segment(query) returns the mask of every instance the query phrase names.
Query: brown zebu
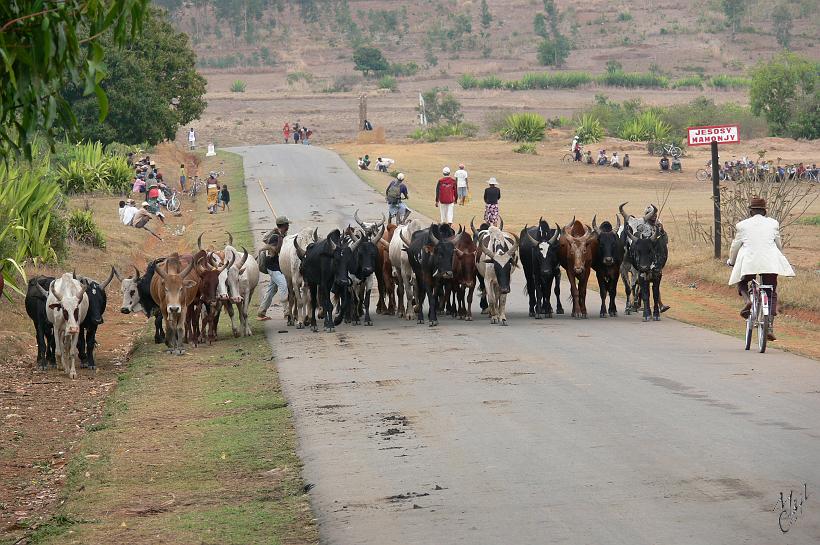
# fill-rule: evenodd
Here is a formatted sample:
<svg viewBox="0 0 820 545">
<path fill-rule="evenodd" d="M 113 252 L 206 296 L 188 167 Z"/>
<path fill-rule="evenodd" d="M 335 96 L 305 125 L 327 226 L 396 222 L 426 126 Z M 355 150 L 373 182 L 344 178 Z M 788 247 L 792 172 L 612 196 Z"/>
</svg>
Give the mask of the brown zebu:
<svg viewBox="0 0 820 545">
<path fill-rule="evenodd" d="M 587 286 L 593 259 L 597 251 L 598 243 L 597 235 L 589 226 L 585 226 L 574 218 L 573 220 L 563 228 L 559 240 L 559 263 L 565 270 L 570 284 L 573 309 L 572 314 L 573 318 L 587 318 L 587 312 L 585 302 Z"/>
<path fill-rule="evenodd" d="M 218 291 L 219 277 L 222 272 L 233 265 L 237 255 L 232 253 L 230 261 L 220 266 L 213 266 L 213 252 L 208 253 L 197 258 L 196 265 L 196 271 L 200 279 L 196 302 L 201 318 L 201 328 L 198 339 L 202 343 L 207 341 L 210 345 L 217 337 L 218 314 L 220 309 L 220 303 L 218 297 Z"/>
<path fill-rule="evenodd" d="M 156 265 L 155 272 L 151 285 L 151 296 L 157 302 L 167 326 L 165 342 L 171 352 L 181 355 L 185 352 L 182 347 L 185 334 L 185 330 L 188 308 L 195 300 L 198 292 L 198 277 L 194 269 L 194 261 L 191 255 L 181 256 L 175 252 L 163 262 Z"/>
<path fill-rule="evenodd" d="M 468 321 L 472 321 L 471 307 L 476 284 L 477 267 L 476 262 L 476 256 L 478 249 L 473 237 L 461 229 L 454 243 L 453 268 L 453 278 L 445 284 L 445 299 L 447 307 L 447 314 Z"/>
</svg>

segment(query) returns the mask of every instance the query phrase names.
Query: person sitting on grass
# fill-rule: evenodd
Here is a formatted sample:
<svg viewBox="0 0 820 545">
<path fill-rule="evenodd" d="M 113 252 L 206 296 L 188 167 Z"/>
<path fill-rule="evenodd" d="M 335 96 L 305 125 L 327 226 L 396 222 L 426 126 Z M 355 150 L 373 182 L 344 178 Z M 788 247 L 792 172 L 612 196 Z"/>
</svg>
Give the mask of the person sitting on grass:
<svg viewBox="0 0 820 545">
<path fill-rule="evenodd" d="M 152 212 L 151 208 L 148 202 L 143 202 L 141 209 L 137 210 L 134 214 L 130 225 L 139 229 L 144 229 L 160 240 L 162 240 L 158 235 L 149 229 L 147 227 L 148 222 L 157 216 L 163 224 L 164 222 L 164 218 L 162 214 Z"/>
<path fill-rule="evenodd" d="M 664 153 L 662 157 L 659 162 L 659 166 L 661 171 L 669 171 L 670 167 L 670 162 L 668 156 Z"/>
<path fill-rule="evenodd" d="M 674 155 L 671 164 L 671 170 L 675 172 L 681 172 L 682 170 L 682 165 L 679 157 L 675 156 Z"/>
<path fill-rule="evenodd" d="M 624 168 L 628 168 L 630 165 L 630 158 L 628 153 L 627 152 L 624 156 L 623 161 L 623 166 Z"/>
<path fill-rule="evenodd" d="M 362 170 L 368 170 L 368 166 L 364 161 L 362 157 L 359 157 L 357 161 L 357 166 Z"/>
<path fill-rule="evenodd" d="M 586 164 L 591 165 L 595 164 L 591 154 L 591 151 L 587 150 L 584 155 Z"/>
<path fill-rule="evenodd" d="M 620 163 L 620 159 L 617 152 L 613 152 L 613 154 L 611 162 L 611 166 L 618 169 L 621 169 L 622 167 Z"/>
</svg>

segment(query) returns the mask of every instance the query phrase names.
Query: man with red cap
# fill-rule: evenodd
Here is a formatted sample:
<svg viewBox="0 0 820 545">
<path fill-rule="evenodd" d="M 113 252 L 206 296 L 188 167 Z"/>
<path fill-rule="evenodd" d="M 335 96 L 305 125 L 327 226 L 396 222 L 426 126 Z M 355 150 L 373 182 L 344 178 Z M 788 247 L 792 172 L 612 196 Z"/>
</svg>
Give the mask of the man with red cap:
<svg viewBox="0 0 820 545">
<path fill-rule="evenodd" d="M 763 198 L 757 196 L 750 198 L 749 211 L 750 217 L 736 224 L 736 234 L 731 246 L 730 255 L 727 264 L 734 267 L 729 280 L 729 285 L 737 284 L 739 293 L 744 299 L 745 305 L 740 313 L 743 318 L 748 318 L 751 308 L 751 303 L 747 282 L 760 273 L 763 284 L 772 286 L 770 306 L 772 321 L 767 339 L 774 342 L 773 325 L 774 318 L 777 314 L 777 295 L 776 288 L 778 275 L 793 277 L 795 273 L 782 251 L 782 245 L 779 222 L 773 218 L 767 217 L 766 202 Z"/>
</svg>

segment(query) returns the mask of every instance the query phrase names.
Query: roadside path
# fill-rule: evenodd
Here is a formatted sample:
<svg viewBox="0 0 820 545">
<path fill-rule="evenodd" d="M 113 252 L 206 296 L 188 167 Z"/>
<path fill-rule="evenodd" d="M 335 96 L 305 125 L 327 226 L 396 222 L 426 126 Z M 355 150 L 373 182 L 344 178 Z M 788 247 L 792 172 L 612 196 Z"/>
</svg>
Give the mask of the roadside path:
<svg viewBox="0 0 820 545">
<path fill-rule="evenodd" d="M 644 324 L 638 316 L 576 321 L 567 316 L 537 321 L 528 318 L 521 271 L 516 272 L 508 307 L 509 327 L 492 326 L 482 317 L 471 323 L 444 318 L 436 330 L 392 317 L 374 316 L 374 328 L 341 326 L 332 335 L 285 328 L 280 316 L 268 324 L 268 335 L 276 356 L 285 393 L 294 411 L 305 480 L 316 485 L 311 494 L 323 544 L 526 544 L 530 543 L 707 545 L 820 542 L 820 508 L 811 500 L 820 482 L 820 375 L 817 362 L 772 349 L 765 355 L 743 352 L 740 340 L 670 320 Z M 257 185 L 261 178 L 277 212 L 289 215 L 293 229 L 319 224 L 321 234 L 351 221 L 356 207 L 363 218 L 378 217 L 385 207 L 382 198 L 368 187 L 333 152 L 316 147 L 275 145 L 230 149 L 243 155 L 253 228 L 271 226 L 272 217 Z M 799 489 L 807 481 L 810 497 L 803 514 L 788 534 L 781 534 L 775 504 L 780 492 Z M 598 295 L 590 293 L 590 308 L 597 308 Z"/>
</svg>

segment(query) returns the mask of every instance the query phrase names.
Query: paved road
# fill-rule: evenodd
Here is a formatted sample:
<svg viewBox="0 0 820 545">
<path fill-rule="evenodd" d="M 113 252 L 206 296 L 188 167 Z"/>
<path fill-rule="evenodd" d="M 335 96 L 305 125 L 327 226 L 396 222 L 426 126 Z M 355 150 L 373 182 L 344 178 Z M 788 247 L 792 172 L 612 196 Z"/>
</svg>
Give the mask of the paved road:
<svg viewBox="0 0 820 545">
<path fill-rule="evenodd" d="M 436 330 L 392 317 L 376 316 L 374 328 L 340 326 L 333 335 L 285 329 L 281 319 L 270 322 L 269 332 L 286 394 L 294 410 L 305 479 L 316 485 L 311 494 L 324 544 L 520 544 L 543 543 L 654 545 L 820 543 L 820 385 L 818 362 L 772 350 L 764 355 L 742 352 L 739 340 L 669 320 L 644 324 L 636 316 L 576 321 L 566 316 L 538 322 L 527 318 L 520 271 L 508 304 L 511 327 L 492 326 L 482 318 L 472 323 L 444 319 Z M 355 207 L 376 218 L 384 204 L 334 153 L 318 148 L 282 145 L 235 149 L 243 153 L 254 226 L 270 225 L 270 213 L 260 195 L 257 179 L 261 179 L 278 212 L 288 214 L 297 228 L 318 223 L 322 232 L 350 222 Z M 801 487 L 807 481 L 810 496 L 802 516 L 787 535 L 778 530 L 778 493 Z"/>
</svg>

